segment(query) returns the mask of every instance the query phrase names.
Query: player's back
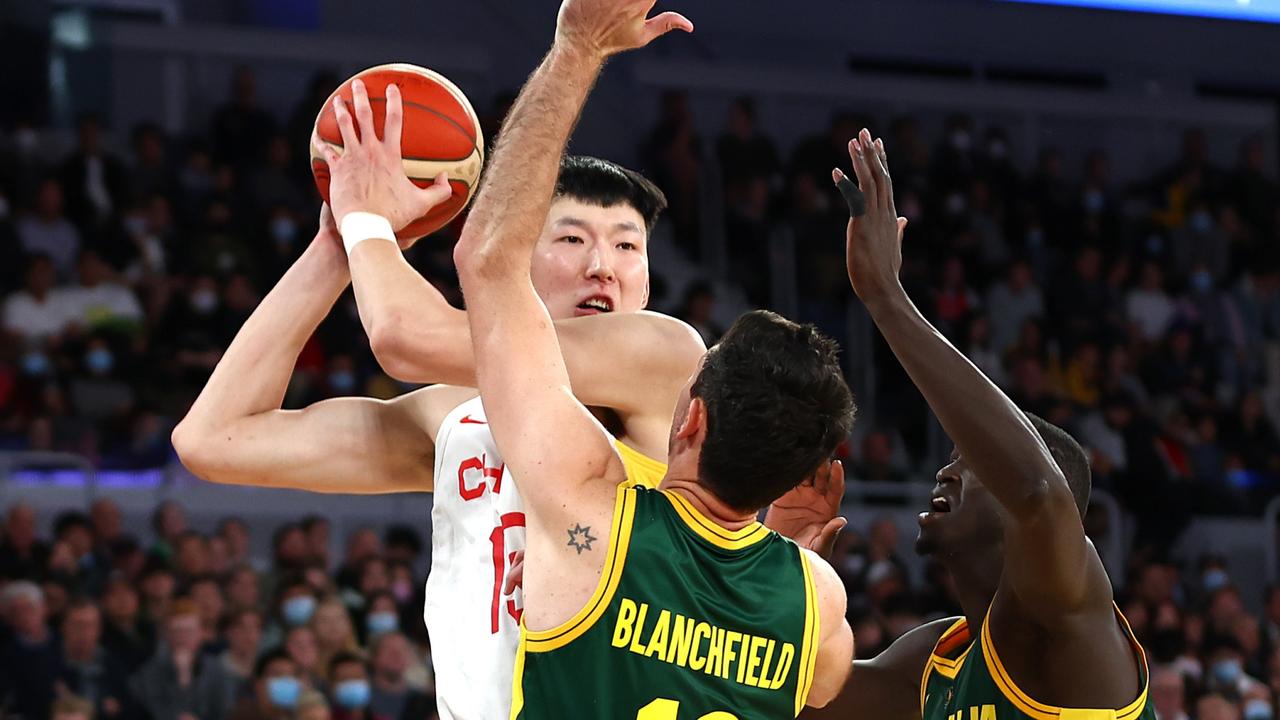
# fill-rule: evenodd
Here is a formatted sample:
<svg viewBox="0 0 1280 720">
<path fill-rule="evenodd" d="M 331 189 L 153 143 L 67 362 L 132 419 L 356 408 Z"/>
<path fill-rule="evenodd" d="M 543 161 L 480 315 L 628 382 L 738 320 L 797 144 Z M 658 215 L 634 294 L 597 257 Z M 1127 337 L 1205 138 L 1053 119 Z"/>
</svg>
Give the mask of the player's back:
<svg viewBox="0 0 1280 720">
<path fill-rule="evenodd" d="M 756 523 L 732 532 L 703 517 L 678 494 L 638 487 L 621 487 L 599 587 L 580 612 L 561 626 L 547 631 L 523 631 L 516 663 L 512 717 L 527 720 L 610 718 L 646 720 L 717 720 L 794 717 L 803 706 L 812 680 L 819 633 L 816 598 L 807 559 L 796 545 Z"/>
<path fill-rule="evenodd" d="M 522 499 L 491 434 L 482 403 L 478 397 L 460 404 L 443 419 L 436 440 L 435 487 L 432 514 L 432 565 L 427 584 L 424 617 L 432 645 L 438 707 L 442 720 L 486 720 L 508 716 L 511 703 L 512 674 L 519 637 L 519 621 L 522 609 L 520 589 L 507 596 L 502 591 L 515 554 L 527 547 Z M 617 443 L 629 478 L 655 486 L 665 473 L 666 465 Z"/>
</svg>

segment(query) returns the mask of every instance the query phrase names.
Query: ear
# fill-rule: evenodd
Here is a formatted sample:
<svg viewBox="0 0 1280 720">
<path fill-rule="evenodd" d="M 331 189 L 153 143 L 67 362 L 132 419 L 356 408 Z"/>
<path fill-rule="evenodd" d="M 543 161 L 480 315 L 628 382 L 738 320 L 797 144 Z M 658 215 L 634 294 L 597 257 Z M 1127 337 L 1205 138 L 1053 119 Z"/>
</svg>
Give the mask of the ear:
<svg viewBox="0 0 1280 720">
<path fill-rule="evenodd" d="M 647 277 L 644 288 L 644 293 L 642 302 L 641 309 L 645 309 L 648 307 L 648 303 L 650 299 L 650 282 Z"/>
<path fill-rule="evenodd" d="M 692 397 L 684 421 L 676 433 L 676 439 L 693 441 L 705 434 L 706 422 L 706 406 L 701 398 Z"/>
</svg>

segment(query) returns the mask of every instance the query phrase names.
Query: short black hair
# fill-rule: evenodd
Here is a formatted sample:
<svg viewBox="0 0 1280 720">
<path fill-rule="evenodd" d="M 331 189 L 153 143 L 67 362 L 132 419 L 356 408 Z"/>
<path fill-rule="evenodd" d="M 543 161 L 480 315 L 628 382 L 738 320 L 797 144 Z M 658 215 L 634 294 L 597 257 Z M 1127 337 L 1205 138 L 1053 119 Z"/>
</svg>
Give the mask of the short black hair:
<svg viewBox="0 0 1280 720">
<path fill-rule="evenodd" d="M 1065 478 L 1077 505 L 1081 518 L 1085 516 L 1089 503 L 1091 488 L 1091 470 L 1087 453 L 1071 435 L 1061 428 L 1032 413 L 1025 414 L 1050 451 L 1052 456 Z"/>
<path fill-rule="evenodd" d="M 707 408 L 706 433 L 699 463 L 699 477 L 724 503 L 741 512 L 761 509 L 814 473 L 850 432 L 855 411 L 854 401 L 838 361 L 838 345 L 811 325 L 794 323 L 772 312 L 760 310 L 744 313 L 706 356 L 690 393 L 704 402 Z"/>
<path fill-rule="evenodd" d="M 327 676 L 331 681 L 338 667 L 345 664 L 355 664 L 359 665 L 367 671 L 367 666 L 363 657 L 353 652 L 344 650 L 337 653 L 331 658 L 326 668 Z"/>
<path fill-rule="evenodd" d="M 89 517 L 83 513 L 78 511 L 66 511 L 57 516 L 54 523 L 54 538 L 60 538 L 68 531 L 76 527 L 80 527 L 88 531 L 92 532 L 92 526 Z"/>
<path fill-rule="evenodd" d="M 651 231 L 662 212 L 667 208 L 667 199 L 664 193 L 653 183 L 638 173 L 612 162 L 594 157 L 567 155 L 562 158 L 554 194 L 556 198 L 567 197 L 579 200 L 585 203 L 605 207 L 625 204 L 634 208 L 643 218 L 647 231 Z"/>
<path fill-rule="evenodd" d="M 298 664 L 287 652 L 283 647 L 277 647 L 268 651 L 258 658 L 254 666 L 253 676 L 258 679 L 262 679 L 269 665 L 279 660 L 283 660 L 287 661 L 292 665 L 295 674 L 299 674 L 301 669 Z"/>
<path fill-rule="evenodd" d="M 423 541 L 420 534 L 409 525 L 397 524 L 387 528 L 384 537 L 384 547 L 402 547 L 406 549 L 415 557 L 421 553 L 423 548 Z"/>
</svg>

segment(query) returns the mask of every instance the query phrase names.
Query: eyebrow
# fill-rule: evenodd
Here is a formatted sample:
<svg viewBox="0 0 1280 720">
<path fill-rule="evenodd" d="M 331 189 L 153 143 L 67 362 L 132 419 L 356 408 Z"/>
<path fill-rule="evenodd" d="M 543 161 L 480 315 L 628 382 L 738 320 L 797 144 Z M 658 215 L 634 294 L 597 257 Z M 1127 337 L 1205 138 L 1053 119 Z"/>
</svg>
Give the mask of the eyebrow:
<svg viewBox="0 0 1280 720">
<path fill-rule="evenodd" d="M 554 224 L 557 227 L 565 226 L 574 227 L 586 230 L 592 230 L 593 226 L 585 220 L 570 216 L 557 219 Z M 630 232 L 643 234 L 643 230 L 635 223 L 631 221 L 621 221 L 613 225 L 614 232 Z"/>
</svg>

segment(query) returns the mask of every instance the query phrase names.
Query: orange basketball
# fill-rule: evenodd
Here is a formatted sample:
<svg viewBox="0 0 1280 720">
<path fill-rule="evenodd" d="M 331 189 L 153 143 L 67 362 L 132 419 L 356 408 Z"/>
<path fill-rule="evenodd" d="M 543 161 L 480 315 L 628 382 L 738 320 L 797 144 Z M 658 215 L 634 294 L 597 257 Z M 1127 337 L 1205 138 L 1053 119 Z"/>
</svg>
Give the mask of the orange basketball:
<svg viewBox="0 0 1280 720">
<path fill-rule="evenodd" d="M 400 89 L 403 106 L 401 154 L 405 174 L 417 185 L 427 188 L 441 171 L 446 172 L 453 191 L 451 197 L 397 233 L 401 239 L 420 237 L 436 231 L 448 224 L 468 203 L 477 185 L 483 164 L 483 139 L 478 119 L 466 96 L 451 82 L 440 74 L 412 64 L 396 63 L 369 68 L 348 79 L 328 98 L 316 119 L 315 128 L 319 138 L 341 152 L 342 139 L 333 108 L 333 97 L 340 96 L 351 107 L 351 82 L 357 78 L 363 81 L 368 93 L 377 135 L 383 137 L 386 104 L 385 89 L 392 82 Z M 326 161 L 311 148 L 311 167 L 320 195 L 329 202 L 330 173 Z"/>
</svg>

